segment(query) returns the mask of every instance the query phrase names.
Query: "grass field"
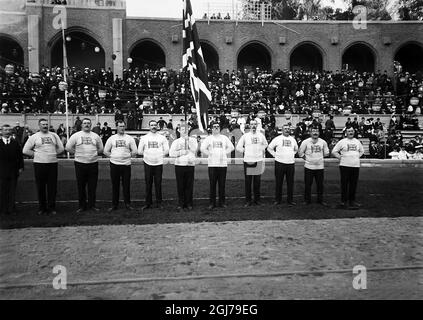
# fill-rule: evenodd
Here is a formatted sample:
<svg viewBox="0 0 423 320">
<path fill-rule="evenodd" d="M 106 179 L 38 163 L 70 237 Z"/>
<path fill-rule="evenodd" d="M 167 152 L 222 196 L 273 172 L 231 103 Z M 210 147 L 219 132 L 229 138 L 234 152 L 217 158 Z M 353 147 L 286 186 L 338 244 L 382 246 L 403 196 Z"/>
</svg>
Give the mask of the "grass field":
<svg viewBox="0 0 423 320">
<path fill-rule="evenodd" d="M 194 211 L 176 213 L 176 184 L 173 165 L 164 165 L 163 184 L 164 210 L 154 209 L 141 213 L 140 209 L 143 204 L 145 192 L 143 166 L 140 162 L 133 165 L 132 172 L 131 194 L 136 211 L 128 212 L 122 209 L 109 214 L 106 209 L 110 207 L 111 191 L 108 162 L 103 160 L 100 164 L 99 181 L 97 191 L 98 207 L 102 209 L 98 214 L 87 212 L 76 216 L 77 198 L 73 161 L 61 161 L 59 165 L 58 212 L 57 216 L 36 216 L 37 201 L 31 162 L 26 162 L 26 170 L 18 182 L 18 214 L 14 216 L 1 216 L 0 227 L 4 229 L 12 228 L 115 224 L 142 224 L 219 221 L 312 219 L 328 219 L 362 217 L 383 217 L 420 216 L 423 212 L 422 204 L 423 188 L 423 165 L 362 164 L 358 189 L 358 201 L 364 206 L 359 210 L 353 211 L 334 209 L 335 205 L 340 201 L 339 174 L 337 163 L 333 161 L 328 162 L 325 170 L 325 200 L 331 207 L 327 208 L 314 204 L 307 206 L 303 205 L 303 163 L 296 164 L 294 199 L 298 206 L 290 208 L 286 205 L 274 206 L 274 170 L 271 162 L 266 165 L 266 170 L 262 177 L 261 190 L 264 204 L 244 209 L 244 185 L 242 164 L 229 165 L 226 187 L 228 209 L 207 211 L 209 185 L 206 165 L 197 165 L 195 175 L 194 195 L 195 199 Z"/>
</svg>

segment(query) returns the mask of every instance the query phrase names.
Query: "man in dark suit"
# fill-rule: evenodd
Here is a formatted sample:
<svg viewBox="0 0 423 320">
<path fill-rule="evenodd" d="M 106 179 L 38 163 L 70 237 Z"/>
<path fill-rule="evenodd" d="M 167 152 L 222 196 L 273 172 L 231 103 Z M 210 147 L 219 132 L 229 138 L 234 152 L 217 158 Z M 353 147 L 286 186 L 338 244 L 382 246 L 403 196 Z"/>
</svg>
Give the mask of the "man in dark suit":
<svg viewBox="0 0 423 320">
<path fill-rule="evenodd" d="M 2 136 L 0 139 L 0 214 L 6 214 L 15 213 L 15 195 L 18 175 L 23 171 L 24 165 L 22 150 L 21 146 L 15 139 L 11 138 L 12 128 L 7 124 L 2 126 Z"/>
</svg>

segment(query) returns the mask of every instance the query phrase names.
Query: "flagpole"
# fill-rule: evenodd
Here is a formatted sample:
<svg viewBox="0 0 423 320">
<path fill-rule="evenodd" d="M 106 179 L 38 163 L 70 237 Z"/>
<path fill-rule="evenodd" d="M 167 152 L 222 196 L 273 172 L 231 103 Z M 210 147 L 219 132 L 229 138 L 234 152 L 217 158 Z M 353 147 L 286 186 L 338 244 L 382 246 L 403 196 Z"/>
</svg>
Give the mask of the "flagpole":
<svg viewBox="0 0 423 320">
<path fill-rule="evenodd" d="M 188 87 L 186 79 L 187 68 L 184 68 L 184 66 L 182 66 L 182 72 L 184 81 L 183 81 L 185 85 L 184 96 L 185 101 L 184 102 L 184 115 L 185 125 L 184 123 L 185 129 L 183 130 L 187 131 L 185 133 L 188 137 L 190 133 L 187 132 L 188 127 L 187 122 L 187 104 L 188 106 L 187 99 L 187 89 Z M 185 25 L 184 16 L 184 10 L 186 10 L 185 0 L 182 0 L 183 5 L 183 9 L 182 28 L 182 41 L 186 41 L 184 39 L 184 23 Z M 188 150 L 188 142 L 186 138 L 185 141 L 185 149 Z M 184 54 L 184 46 L 182 42 L 182 57 Z"/>
<path fill-rule="evenodd" d="M 62 26 L 62 31 L 63 51 L 63 74 L 64 82 L 66 82 L 65 91 L 65 107 L 66 127 L 66 141 L 69 141 L 69 125 L 68 104 L 68 97 L 67 78 L 67 74 L 68 70 L 67 59 L 66 46 L 65 31 L 63 25 Z M 70 156 L 69 152 L 67 152 L 67 153 L 67 157 L 69 160 Z"/>
</svg>

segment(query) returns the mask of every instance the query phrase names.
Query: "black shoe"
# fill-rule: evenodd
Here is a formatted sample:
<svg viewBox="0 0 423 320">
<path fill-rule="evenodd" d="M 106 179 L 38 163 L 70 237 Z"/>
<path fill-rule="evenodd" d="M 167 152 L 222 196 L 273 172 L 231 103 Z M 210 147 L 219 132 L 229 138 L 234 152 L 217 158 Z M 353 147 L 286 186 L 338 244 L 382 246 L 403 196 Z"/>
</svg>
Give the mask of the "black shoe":
<svg viewBox="0 0 423 320">
<path fill-rule="evenodd" d="M 135 209 L 129 204 L 125 204 L 125 209 L 129 211 L 133 211 Z"/>
<path fill-rule="evenodd" d="M 176 206 L 176 211 L 179 212 L 180 212 L 184 209 L 180 206 L 178 206 L 177 208 Z"/>
<path fill-rule="evenodd" d="M 37 215 L 42 216 L 40 215 L 45 215 L 46 213 L 46 211 L 44 210 L 38 210 Z M 8 214 L 10 213 L 5 213 Z"/>
<path fill-rule="evenodd" d="M 187 208 L 187 211 L 192 211 L 193 210 L 193 206 L 187 206 L 186 210 Z"/>
<path fill-rule="evenodd" d="M 276 206 L 281 205 L 281 202 L 280 201 L 276 201 L 272 204 Z"/>
<path fill-rule="evenodd" d="M 259 206 L 263 205 L 262 204 L 260 201 L 256 200 L 255 202 L 254 200 L 254 205 Z"/>
<path fill-rule="evenodd" d="M 227 208 L 227 205 L 223 203 L 224 204 L 220 204 L 219 207 L 224 209 Z"/>
<path fill-rule="evenodd" d="M 244 207 L 248 207 L 252 206 L 252 203 L 249 201 L 247 201 L 244 205 Z"/>
<path fill-rule="evenodd" d="M 151 208 L 151 205 L 145 205 L 140 209 L 143 211 Z"/>
<path fill-rule="evenodd" d="M 118 210 L 118 207 L 114 206 L 112 206 L 112 207 L 108 209 L 108 211 L 109 213 L 114 211 Z"/>
<path fill-rule="evenodd" d="M 348 208 L 348 209 L 353 210 L 358 210 L 360 207 L 357 203 L 353 201 L 354 202 L 350 202 L 350 204 Z"/>
<path fill-rule="evenodd" d="M 86 210 L 83 208 L 78 208 L 76 211 L 77 214 L 80 214 L 84 212 Z"/>
<path fill-rule="evenodd" d="M 216 206 L 212 204 L 210 204 L 207 208 L 208 210 L 212 210 L 216 208 Z"/>
<path fill-rule="evenodd" d="M 325 207 L 329 207 L 329 206 L 326 202 L 322 201 L 318 201 L 317 203 L 322 206 Z"/>
<path fill-rule="evenodd" d="M 296 205 L 296 203 L 292 201 L 291 202 L 287 202 L 289 207 L 297 206 Z"/>
<path fill-rule="evenodd" d="M 345 202 L 343 202 L 339 203 L 336 207 L 338 209 L 347 209 L 348 208 Z"/>
<path fill-rule="evenodd" d="M 99 213 L 100 211 L 100 209 L 94 206 L 89 209 L 95 213 Z"/>
</svg>

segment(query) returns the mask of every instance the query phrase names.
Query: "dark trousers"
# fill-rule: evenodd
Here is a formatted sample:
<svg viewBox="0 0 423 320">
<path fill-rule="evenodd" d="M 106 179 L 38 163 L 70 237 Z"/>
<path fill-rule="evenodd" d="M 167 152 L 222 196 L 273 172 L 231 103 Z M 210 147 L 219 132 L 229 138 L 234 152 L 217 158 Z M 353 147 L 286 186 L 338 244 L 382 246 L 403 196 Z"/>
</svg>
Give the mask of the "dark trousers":
<svg viewBox="0 0 423 320">
<path fill-rule="evenodd" d="M 150 166 L 144 162 L 145 177 L 146 189 L 146 205 L 152 205 L 152 188 L 153 182 L 154 180 L 155 190 L 156 200 L 158 204 L 162 202 L 162 192 L 161 188 L 162 180 L 163 165 Z"/>
<path fill-rule="evenodd" d="M 10 213 L 14 211 L 15 211 L 15 198 L 17 182 L 17 177 L 7 177 L 5 178 L 0 178 L 0 212 L 1 214 L 5 213 Z"/>
<path fill-rule="evenodd" d="M 260 201 L 260 193 L 261 175 L 247 175 L 246 173 L 247 169 L 247 165 L 244 161 L 244 165 L 245 185 L 245 195 L 247 203 L 252 201 L 252 185 L 253 183 L 253 187 L 254 201 L 256 202 Z"/>
<path fill-rule="evenodd" d="M 120 185 L 120 181 L 122 181 L 122 187 L 123 191 L 124 203 L 128 205 L 130 204 L 130 192 L 131 170 L 131 165 L 117 165 L 110 162 L 110 173 L 112 185 L 112 207 L 118 207 L 119 201 Z"/>
<path fill-rule="evenodd" d="M 340 166 L 341 184 L 341 201 L 345 203 L 348 201 L 350 202 L 354 202 L 355 200 L 356 191 L 359 175 L 359 168 L 357 167 L 352 167 Z"/>
<path fill-rule="evenodd" d="M 315 179 L 317 187 L 317 202 L 320 203 L 323 201 L 323 189 L 324 171 L 323 169 L 313 170 L 304 167 L 305 192 L 304 197 L 306 202 L 311 202 L 311 193 L 313 181 L 313 179 Z"/>
<path fill-rule="evenodd" d="M 50 210 L 55 210 L 56 204 L 57 185 L 58 169 L 58 163 L 33 163 L 34 169 L 35 180 L 37 188 L 39 206 L 39 210 L 43 211 Z"/>
<path fill-rule="evenodd" d="M 225 204 L 225 185 L 226 179 L 227 167 L 209 167 L 208 170 L 210 185 L 210 204 L 214 206 L 216 205 L 216 187 L 218 184 L 219 192 L 219 205 L 221 205 Z"/>
<path fill-rule="evenodd" d="M 275 161 L 275 172 L 276 184 L 275 197 L 275 201 L 281 202 L 282 198 L 283 181 L 286 175 L 287 189 L 287 202 L 293 202 L 293 190 L 294 180 L 295 168 L 295 164 L 285 164 Z"/>
<path fill-rule="evenodd" d="M 96 197 L 96 190 L 98 178 L 98 162 L 86 164 L 74 161 L 78 191 L 79 203 L 79 208 L 85 209 L 95 207 Z M 88 194 L 88 203 L 87 200 L 87 192 Z"/>
<path fill-rule="evenodd" d="M 183 207 L 193 206 L 193 194 L 194 176 L 195 166 L 183 166 L 175 165 L 175 171 L 177 187 L 178 197 L 178 206 Z"/>
</svg>

